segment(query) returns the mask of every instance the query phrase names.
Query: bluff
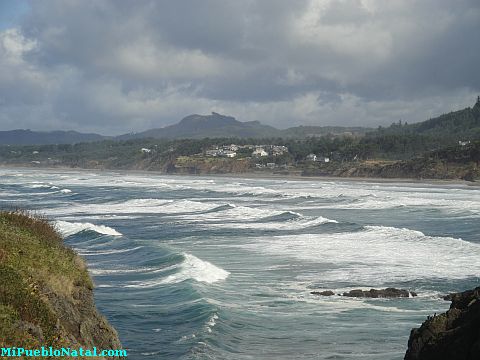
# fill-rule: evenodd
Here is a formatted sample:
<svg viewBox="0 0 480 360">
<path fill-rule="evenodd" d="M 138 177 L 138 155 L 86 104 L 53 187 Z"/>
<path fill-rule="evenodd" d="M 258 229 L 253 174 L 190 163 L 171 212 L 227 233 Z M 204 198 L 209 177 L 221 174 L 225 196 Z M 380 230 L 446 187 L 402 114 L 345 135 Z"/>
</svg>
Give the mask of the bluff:
<svg viewBox="0 0 480 360">
<path fill-rule="evenodd" d="M 121 345 L 116 332 L 96 309 L 93 298 L 93 284 L 82 259 L 71 249 L 65 246 L 62 239 L 55 229 L 44 219 L 17 212 L 0 212 L 0 347 L 21 347 L 27 349 L 38 349 L 42 347 L 58 349 L 63 347 L 91 349 L 95 347 L 100 350 L 121 349 Z"/>
<path fill-rule="evenodd" d="M 408 347 L 404 360 L 473 360 L 480 359 L 480 286 L 475 289 L 450 295 L 452 302 L 449 310 L 445 313 L 428 318 L 418 329 L 412 329 L 408 343 Z"/>
</svg>

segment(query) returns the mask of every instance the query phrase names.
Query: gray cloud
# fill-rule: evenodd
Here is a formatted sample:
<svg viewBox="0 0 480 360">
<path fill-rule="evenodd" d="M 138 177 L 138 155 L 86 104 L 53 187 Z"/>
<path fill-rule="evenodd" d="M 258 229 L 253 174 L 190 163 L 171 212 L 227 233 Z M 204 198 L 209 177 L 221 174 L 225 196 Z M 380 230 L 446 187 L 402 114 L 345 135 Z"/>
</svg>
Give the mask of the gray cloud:
<svg viewBox="0 0 480 360">
<path fill-rule="evenodd" d="M 224 112 L 244 121 L 257 120 L 280 127 L 304 124 L 384 125 L 400 119 L 411 122 L 423 120 L 440 113 L 471 105 L 480 89 L 480 46 L 476 37 L 480 31 L 480 4 L 473 0 L 422 0 L 400 1 L 364 0 L 301 0 L 295 1 L 259 0 L 237 1 L 220 0 L 138 1 L 93 0 L 71 1 L 31 1 L 29 10 L 11 27 L 0 31 L 0 129 L 27 128 L 47 130 L 57 128 L 106 133 L 122 133 L 171 124 L 191 113 Z"/>
</svg>

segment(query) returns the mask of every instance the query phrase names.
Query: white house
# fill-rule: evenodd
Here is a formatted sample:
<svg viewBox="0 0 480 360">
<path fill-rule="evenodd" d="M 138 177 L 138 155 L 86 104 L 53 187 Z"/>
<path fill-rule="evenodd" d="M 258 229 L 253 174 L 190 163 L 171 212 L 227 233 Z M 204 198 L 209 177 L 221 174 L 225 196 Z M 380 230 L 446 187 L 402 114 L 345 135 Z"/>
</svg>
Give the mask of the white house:
<svg viewBox="0 0 480 360">
<path fill-rule="evenodd" d="M 222 152 L 222 155 L 227 157 L 230 158 L 234 158 L 236 156 L 236 152 L 227 150 L 226 150 Z"/>
<path fill-rule="evenodd" d="M 223 147 L 225 150 L 229 150 L 235 152 L 239 150 L 239 146 L 235 144 L 230 144 L 232 145 L 226 145 Z"/>
<path fill-rule="evenodd" d="M 312 154 L 308 154 L 306 158 L 307 161 L 317 161 L 317 156 L 315 154 L 311 153 Z"/>
<path fill-rule="evenodd" d="M 220 150 L 216 149 L 209 149 L 211 150 L 206 150 L 206 152 L 205 152 L 207 156 L 211 156 L 215 157 L 220 155 Z"/>
<path fill-rule="evenodd" d="M 151 149 L 146 148 L 142 148 L 141 151 L 143 153 L 150 153 L 151 151 Z"/>
<path fill-rule="evenodd" d="M 268 154 L 263 148 L 259 147 L 257 148 L 252 152 L 252 156 L 259 156 L 261 157 L 268 156 Z"/>
</svg>

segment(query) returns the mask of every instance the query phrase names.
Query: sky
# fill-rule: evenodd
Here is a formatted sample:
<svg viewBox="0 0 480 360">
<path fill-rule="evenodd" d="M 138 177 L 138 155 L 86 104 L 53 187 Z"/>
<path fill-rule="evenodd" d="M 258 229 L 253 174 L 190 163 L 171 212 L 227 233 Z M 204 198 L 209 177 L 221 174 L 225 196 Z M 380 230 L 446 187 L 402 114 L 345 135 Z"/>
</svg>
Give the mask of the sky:
<svg viewBox="0 0 480 360">
<path fill-rule="evenodd" d="M 473 105 L 480 90 L 480 0 L 257 0 L 65 0 L 0 0 L 0 130 L 27 129 L 46 131 L 58 129 L 113 135 L 161 127 L 175 123 L 190 114 L 208 114 L 212 111 L 235 117 L 241 121 L 258 121 L 281 128 L 300 125 L 384 126 L 400 120 L 411 123 Z"/>
</svg>

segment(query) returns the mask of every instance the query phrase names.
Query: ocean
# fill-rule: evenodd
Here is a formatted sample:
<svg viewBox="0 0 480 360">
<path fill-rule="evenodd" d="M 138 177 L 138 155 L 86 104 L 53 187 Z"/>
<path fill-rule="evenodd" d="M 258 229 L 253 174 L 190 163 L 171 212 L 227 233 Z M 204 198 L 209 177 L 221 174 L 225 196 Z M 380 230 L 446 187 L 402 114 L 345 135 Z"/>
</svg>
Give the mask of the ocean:
<svg viewBox="0 0 480 360">
<path fill-rule="evenodd" d="M 137 173 L 1 168 L 0 173 L 0 205 L 2 209 L 23 208 L 45 214 L 65 237 L 65 242 L 85 258 L 96 286 L 95 297 L 97 307 L 117 330 L 130 359 L 259 359 L 403 359 L 411 329 L 420 325 L 427 316 L 447 310 L 450 303 L 440 299 L 442 295 L 475 287 L 480 284 L 480 188 L 459 184 L 436 184 L 316 179 L 309 180 L 257 179 L 205 176 L 165 176 L 153 173 Z M 365 289 L 394 287 L 417 292 L 419 297 L 395 299 L 365 299 L 314 296 L 311 291 L 332 290 L 337 293 L 359 288 Z"/>
</svg>

